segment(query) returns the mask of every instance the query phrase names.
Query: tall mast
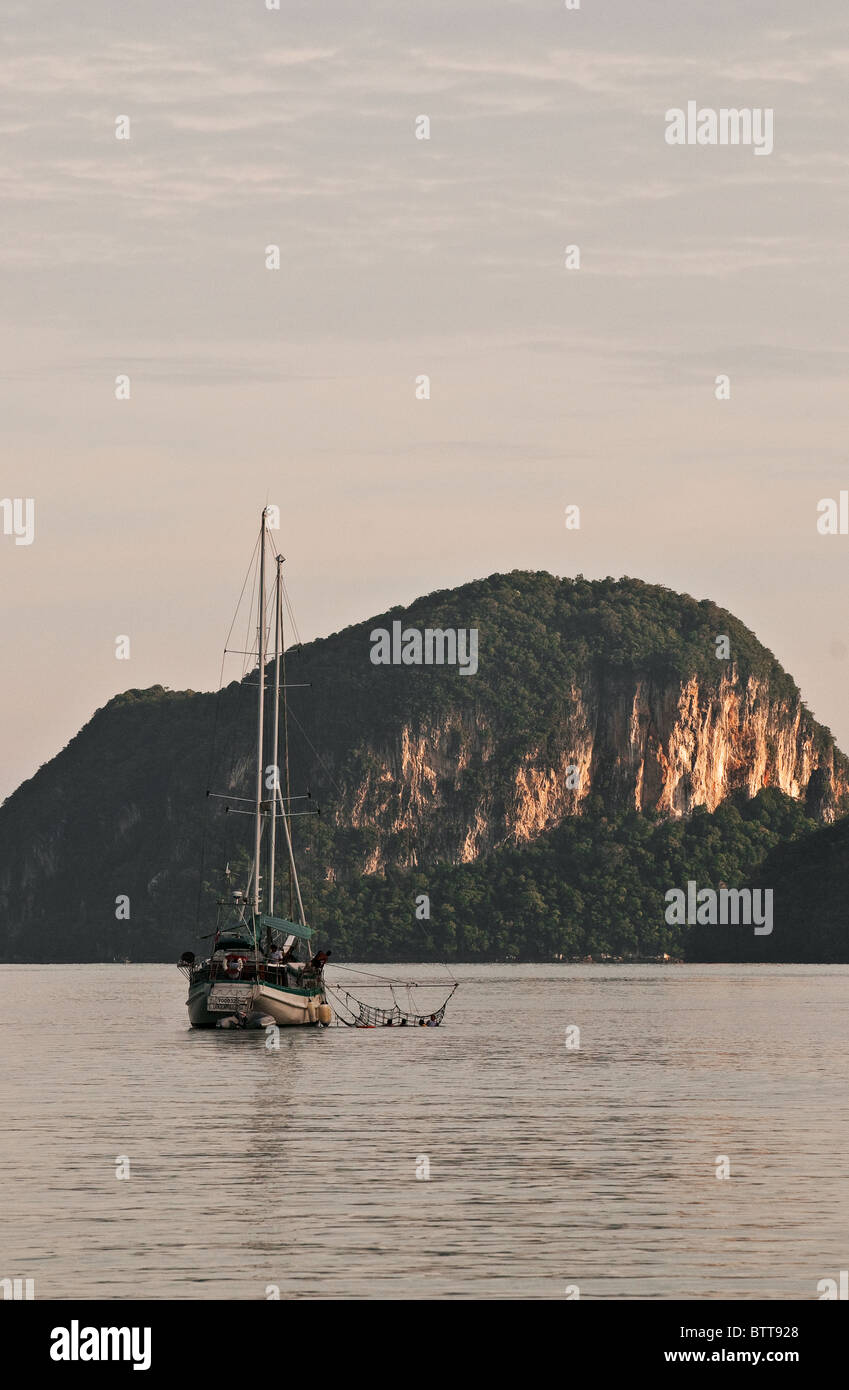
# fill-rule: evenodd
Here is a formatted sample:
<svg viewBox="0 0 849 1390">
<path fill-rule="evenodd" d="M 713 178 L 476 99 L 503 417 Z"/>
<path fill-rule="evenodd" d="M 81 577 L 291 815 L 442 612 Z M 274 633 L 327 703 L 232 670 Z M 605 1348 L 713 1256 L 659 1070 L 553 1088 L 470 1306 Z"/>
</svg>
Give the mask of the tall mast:
<svg viewBox="0 0 849 1390">
<path fill-rule="evenodd" d="M 280 682 L 281 629 L 281 569 L 283 558 L 279 553 L 276 557 L 277 567 L 275 597 L 275 655 L 273 749 L 272 759 L 276 784 L 279 785 L 279 768 L 278 745 Z M 270 834 L 269 894 L 269 914 L 274 915 L 277 802 L 275 793 L 272 798 L 272 814 Z"/>
<path fill-rule="evenodd" d="M 258 916 L 261 909 L 261 890 L 260 857 L 262 821 L 264 719 L 265 669 L 265 570 L 266 510 L 263 509 L 261 521 L 258 617 L 258 688 L 257 767 L 255 817 L 254 886 L 253 901 L 254 913 Z"/>
</svg>

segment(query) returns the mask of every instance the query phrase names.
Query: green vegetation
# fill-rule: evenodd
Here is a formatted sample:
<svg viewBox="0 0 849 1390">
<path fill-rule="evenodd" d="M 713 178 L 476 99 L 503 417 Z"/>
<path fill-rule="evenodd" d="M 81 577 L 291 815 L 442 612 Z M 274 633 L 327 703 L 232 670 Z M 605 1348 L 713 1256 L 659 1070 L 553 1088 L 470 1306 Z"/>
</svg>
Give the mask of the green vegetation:
<svg viewBox="0 0 849 1390">
<path fill-rule="evenodd" d="M 528 846 L 500 848 L 485 860 L 466 865 L 437 865 L 431 870 L 362 877 L 346 884 L 306 883 L 309 917 L 338 955 L 359 960 L 496 959 L 545 960 L 560 955 L 572 958 L 664 954 L 681 957 L 693 953 L 693 929 L 666 925 L 664 893 L 695 878 L 700 888 L 744 885 L 750 878 L 767 884 L 762 871 L 770 853 L 794 848 L 802 861 L 818 826 L 798 803 L 770 788 L 751 801 L 736 795 L 711 814 L 699 809 L 688 821 L 672 821 L 633 812 L 609 816 L 599 807 L 566 821 Z M 414 899 L 422 893 L 430 897 L 430 921 L 416 920 Z M 702 943 L 701 958 L 729 958 L 711 954 L 709 940 Z"/>
<path fill-rule="evenodd" d="M 341 712 L 351 707 L 365 714 L 371 732 L 393 728 L 397 719 L 434 715 L 462 703 L 488 708 L 514 737 L 537 738 L 549 733 L 552 715 L 563 711 L 575 675 L 642 671 L 663 681 L 697 676 L 712 682 L 733 664 L 717 661 L 715 639 L 719 633 L 729 636 L 734 665 L 744 682 L 751 674 L 768 682 L 774 697 L 797 701 L 799 690 L 774 657 L 737 618 L 713 603 L 629 578 L 594 581 L 556 578 L 545 572 L 512 571 L 418 599 L 407 609 L 397 608 L 303 649 L 303 668 L 330 702 L 317 711 L 332 736 Z M 364 661 L 370 630 L 389 627 L 396 618 L 411 627 L 478 627 L 480 634 L 480 668 L 475 678 L 459 678 L 451 668 L 430 667 L 424 681 L 420 667 L 381 668 L 381 707 L 374 709 L 374 668 Z"/>
<path fill-rule="evenodd" d="M 503 821 L 509 785 L 525 752 L 563 754 L 563 731 L 577 691 L 592 688 L 600 703 L 636 674 L 653 684 L 660 699 L 694 676 L 715 687 L 722 675 L 757 676 L 793 721 L 800 701 L 796 685 L 746 627 L 716 605 L 633 579 L 590 581 L 517 571 L 438 592 L 287 654 L 290 706 L 291 785 L 295 793 L 310 789 L 326 815 L 293 822 L 309 917 L 340 957 L 476 959 L 674 953 L 706 947 L 663 921 L 663 892 L 696 877 L 700 886 L 737 885 L 762 870 L 769 856 L 810 838 L 815 826 L 800 806 L 768 791 L 749 804 L 735 797 L 712 815 L 697 812 L 687 824 L 623 812 L 608 769 L 599 765 L 586 813 L 525 846 L 505 848 L 473 864 L 442 863 L 397 829 L 404 787 L 386 778 L 369 805 L 358 803 L 359 793 L 399 752 L 402 729 L 431 728 L 445 715 L 454 717 L 442 788 L 456 828 L 488 804 L 495 828 Z M 245 867 L 251 822 L 206 795 L 208 788 L 234 798 L 252 795 L 255 688 L 250 678 L 212 695 L 154 689 L 125 691 L 100 710 L 68 746 L 0 806 L 0 959 L 12 960 L 172 959 L 211 928 L 220 866 Z M 370 633 L 399 619 L 408 627 L 479 628 L 479 671 L 469 678 L 448 667 L 375 667 L 370 660 Z M 363 876 L 363 868 L 378 849 L 381 862 L 421 862 L 416 871 Z M 833 748 L 832 736 L 803 710 L 803 723 L 823 751 Z M 417 921 L 413 901 L 419 892 L 431 896 L 431 921 Z M 464 747 L 467 727 L 483 735 L 487 754 Z M 717 635 L 730 638 L 732 662 L 716 660 Z M 114 916 L 119 894 L 130 897 L 130 920 Z M 346 811 L 359 804 L 359 824 Z M 445 813 L 434 805 L 430 825 Z"/>
<path fill-rule="evenodd" d="M 768 936 L 755 937 L 750 929 L 714 927 L 697 928 L 691 937 L 689 955 L 696 960 L 816 962 L 849 963 L 849 817 L 844 817 L 832 825 L 818 827 L 803 837 L 781 838 L 752 873 L 751 885 L 773 891 L 773 932 Z"/>
</svg>

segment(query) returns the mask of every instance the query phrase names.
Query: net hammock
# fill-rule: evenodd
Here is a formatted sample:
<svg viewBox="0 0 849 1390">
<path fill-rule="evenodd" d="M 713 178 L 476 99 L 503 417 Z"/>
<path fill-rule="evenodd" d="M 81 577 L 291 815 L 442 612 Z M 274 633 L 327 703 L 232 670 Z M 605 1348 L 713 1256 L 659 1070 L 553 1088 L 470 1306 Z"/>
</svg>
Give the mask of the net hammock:
<svg viewBox="0 0 849 1390">
<path fill-rule="evenodd" d="M 344 989 L 327 990 L 333 993 L 339 1004 L 339 994 L 344 998 L 344 1008 L 351 1015 L 351 1019 L 345 1018 L 337 1008 L 337 1019 L 347 1026 L 370 1028 L 390 1026 L 418 1026 L 432 1021 L 432 1025 L 438 1026 L 442 1022 L 448 1002 L 457 988 L 456 983 L 450 993 L 438 1009 L 425 1013 L 419 1013 L 412 1010 L 412 998 L 410 1010 L 404 1010 L 398 1004 L 392 989 L 393 1007 L 386 1008 L 366 1003 Z"/>
</svg>

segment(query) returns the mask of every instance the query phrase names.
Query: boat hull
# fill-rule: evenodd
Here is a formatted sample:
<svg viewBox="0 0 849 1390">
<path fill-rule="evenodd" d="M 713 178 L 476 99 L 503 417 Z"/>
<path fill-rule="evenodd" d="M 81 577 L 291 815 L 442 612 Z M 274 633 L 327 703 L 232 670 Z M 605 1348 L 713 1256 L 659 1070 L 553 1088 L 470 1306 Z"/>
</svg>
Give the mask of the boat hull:
<svg viewBox="0 0 849 1390">
<path fill-rule="evenodd" d="M 262 980 L 254 983 L 249 990 L 239 996 L 239 1009 L 272 1018 L 278 1026 L 311 1026 L 318 1023 L 318 1007 L 326 1002 L 323 990 L 310 991 L 288 986 L 280 986 Z M 195 1028 L 213 1028 L 228 1016 L 227 1011 L 211 1010 L 207 1007 L 212 981 L 201 981 L 191 987 L 186 1001 L 191 1026 Z"/>
</svg>

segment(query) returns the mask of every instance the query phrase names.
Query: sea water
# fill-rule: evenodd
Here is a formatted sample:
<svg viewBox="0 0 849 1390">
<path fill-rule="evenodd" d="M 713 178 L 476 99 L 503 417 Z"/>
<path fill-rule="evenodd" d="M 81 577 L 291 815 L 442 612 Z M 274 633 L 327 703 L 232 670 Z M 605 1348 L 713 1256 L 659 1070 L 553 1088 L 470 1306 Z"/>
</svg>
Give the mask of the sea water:
<svg viewBox="0 0 849 1390">
<path fill-rule="evenodd" d="M 187 1025 L 184 978 L 169 965 L 8 966 L 0 968 L 3 1214 L 0 1232 L 0 1278 L 32 1280 L 36 1298 L 266 1299 L 271 1298 L 816 1299 L 819 1280 L 838 1277 L 849 1262 L 849 967 L 550 965 L 456 966 L 460 986 L 439 1029 L 284 1028 L 280 1033 L 193 1031 Z M 366 966 L 369 972 L 423 980 L 449 979 L 436 966 Z M 328 980 L 352 989 L 358 973 L 328 968 Z M 422 1007 L 434 1008 L 445 992 L 438 985 L 419 991 Z"/>
</svg>

